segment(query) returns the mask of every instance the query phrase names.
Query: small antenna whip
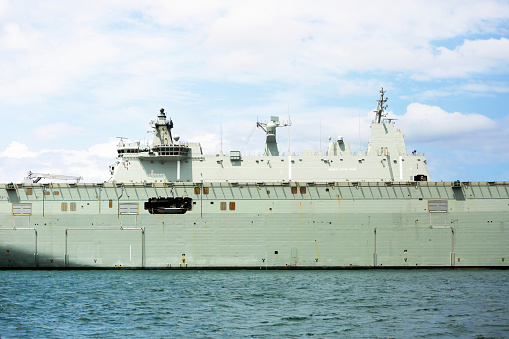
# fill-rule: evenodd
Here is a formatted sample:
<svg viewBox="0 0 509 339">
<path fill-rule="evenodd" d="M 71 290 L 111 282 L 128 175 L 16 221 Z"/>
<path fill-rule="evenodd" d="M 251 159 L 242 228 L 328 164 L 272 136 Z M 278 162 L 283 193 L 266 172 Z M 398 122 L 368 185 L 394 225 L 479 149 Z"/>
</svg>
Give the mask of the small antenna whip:
<svg viewBox="0 0 509 339">
<path fill-rule="evenodd" d="M 289 110 L 289 103 L 288 106 L 288 149 L 288 180 L 291 181 L 292 179 L 292 170 L 291 151 L 291 137 L 290 133 L 291 125 L 291 120 Z"/>
<path fill-rule="evenodd" d="M 223 140 L 222 123 L 222 114 L 220 114 L 220 152 L 222 155 L 223 151 Z"/>
<path fill-rule="evenodd" d="M 288 137 L 288 154 L 290 157 L 291 153 L 290 153 L 291 151 L 291 137 L 290 133 L 291 125 L 291 120 L 289 110 L 289 103 L 288 106 L 288 114 L 289 120 Z"/>
<path fill-rule="evenodd" d="M 361 154 L 361 126 L 360 109 L 360 105 L 359 103 L 359 108 L 358 112 L 359 118 L 359 150 L 358 152 L 360 156 Z"/>
</svg>

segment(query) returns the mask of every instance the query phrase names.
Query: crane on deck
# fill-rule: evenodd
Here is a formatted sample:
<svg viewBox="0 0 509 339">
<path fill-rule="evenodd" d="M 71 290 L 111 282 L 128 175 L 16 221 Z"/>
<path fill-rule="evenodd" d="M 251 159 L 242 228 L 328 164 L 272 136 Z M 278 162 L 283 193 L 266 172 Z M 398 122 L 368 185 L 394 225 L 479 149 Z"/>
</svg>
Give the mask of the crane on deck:
<svg viewBox="0 0 509 339">
<path fill-rule="evenodd" d="M 71 176 L 61 175 L 57 175 L 46 173 L 34 173 L 30 171 L 29 170 L 27 178 L 26 176 L 25 181 L 25 182 L 38 183 L 42 178 L 46 179 L 67 180 L 73 180 L 77 183 L 84 178 L 82 177 Z"/>
</svg>

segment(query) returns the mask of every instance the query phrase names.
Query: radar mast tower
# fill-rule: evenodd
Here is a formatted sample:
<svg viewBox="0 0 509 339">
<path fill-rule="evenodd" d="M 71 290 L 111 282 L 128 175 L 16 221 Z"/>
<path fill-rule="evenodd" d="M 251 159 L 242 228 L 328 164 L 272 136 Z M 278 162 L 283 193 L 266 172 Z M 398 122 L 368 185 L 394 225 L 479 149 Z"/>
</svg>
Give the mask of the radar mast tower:
<svg viewBox="0 0 509 339">
<path fill-rule="evenodd" d="M 257 127 L 261 128 L 266 134 L 266 143 L 264 155 L 273 156 L 279 156 L 279 153 L 277 145 L 276 136 L 276 128 L 280 127 L 291 126 L 291 122 L 285 123 L 279 121 L 279 116 L 271 116 L 270 122 L 266 123 L 257 122 Z"/>
<path fill-rule="evenodd" d="M 377 100 L 378 104 L 377 108 L 374 112 L 376 113 L 376 117 L 375 122 L 377 123 L 381 123 L 382 117 L 384 117 L 388 114 L 384 112 L 387 109 L 388 105 L 383 105 L 387 102 L 388 98 L 386 97 L 384 98 L 386 91 L 384 91 L 383 86 L 380 91 L 381 96 L 379 100 Z"/>
</svg>

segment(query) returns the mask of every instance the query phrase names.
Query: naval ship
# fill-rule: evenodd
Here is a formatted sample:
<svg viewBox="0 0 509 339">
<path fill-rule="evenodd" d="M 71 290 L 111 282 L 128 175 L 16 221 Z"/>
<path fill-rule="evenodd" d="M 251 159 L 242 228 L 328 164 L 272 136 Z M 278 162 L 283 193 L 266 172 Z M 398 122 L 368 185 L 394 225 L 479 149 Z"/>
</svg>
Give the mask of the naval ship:
<svg viewBox="0 0 509 339">
<path fill-rule="evenodd" d="M 262 156 L 246 156 L 237 150 L 211 155 L 204 154 L 199 143 L 184 142 L 172 136 L 173 122 L 162 109 L 150 125 L 154 135 L 151 146 L 120 139 L 115 163 L 110 166 L 111 180 L 101 183 L 80 183 L 78 178 L 31 173 L 22 183 L 0 184 L 0 268 L 75 269 L 230 269 L 455 268 L 479 267 L 508 268 L 509 258 L 509 181 L 430 181 L 426 157 L 417 151 L 407 152 L 402 132 L 395 127 L 395 121 L 387 118 L 385 93 L 382 88 L 372 124 L 368 148 L 365 153 L 352 153 L 350 144 L 341 137 L 330 139 L 327 152 L 303 151 L 300 155 L 279 153 L 275 130 L 290 124 L 273 115 L 267 122 L 256 122 L 265 133 L 265 149 Z M 41 183 L 43 177 L 57 179 L 77 179 L 69 183 Z"/>
</svg>

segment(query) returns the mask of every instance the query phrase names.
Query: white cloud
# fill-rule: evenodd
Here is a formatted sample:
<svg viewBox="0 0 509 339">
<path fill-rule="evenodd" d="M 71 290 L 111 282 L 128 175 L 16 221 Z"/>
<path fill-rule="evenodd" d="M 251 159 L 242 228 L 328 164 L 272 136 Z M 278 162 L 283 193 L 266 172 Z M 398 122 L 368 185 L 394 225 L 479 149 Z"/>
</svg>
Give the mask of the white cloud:
<svg viewBox="0 0 509 339">
<path fill-rule="evenodd" d="M 426 105 L 414 102 L 407 107 L 407 112 L 401 116 L 390 114 L 390 118 L 397 118 L 397 127 L 403 131 L 406 142 L 414 147 L 431 148 L 436 152 L 440 150 L 449 154 L 456 152 L 464 153 L 468 152 L 482 154 L 478 160 L 482 162 L 482 158 L 496 157 L 500 159 L 509 158 L 509 152 L 505 144 L 509 138 L 509 129 L 505 127 L 504 121 L 497 121 L 480 114 L 466 114 L 458 112 L 449 113 L 439 107 Z M 504 120 L 508 120 L 509 116 L 505 116 Z M 463 162 L 459 158 L 458 163 Z"/>
<path fill-rule="evenodd" d="M 508 66 L 509 44 L 508 39 L 465 40 L 461 46 L 451 49 L 439 45 L 438 41 L 463 35 L 495 32 L 499 21 L 509 18 L 509 4 L 497 2 L 452 2 L 431 4 L 426 1 L 407 4 L 396 1 L 345 4 L 332 2 L 277 2 L 262 1 L 253 3 L 224 2 L 179 4 L 172 2 L 149 2 L 145 4 L 130 2 L 103 4 L 93 3 L 81 4 L 33 4 L 29 7 L 14 2 L 6 10 L 12 19 L 2 27 L 0 98 L 10 101 L 28 97 L 38 98 L 72 90 L 85 80 L 101 78 L 101 92 L 106 97 L 120 86 L 134 93 L 147 94 L 164 92 L 164 82 L 183 78 L 221 80 L 254 83 L 270 80 L 291 83 L 317 83 L 335 75 L 353 72 L 383 71 L 408 73 L 416 78 L 462 77 L 472 73 L 491 72 Z M 12 48 L 27 51 L 22 55 L 14 53 Z"/>
<path fill-rule="evenodd" d="M 419 126 L 419 130 L 423 131 L 423 127 L 429 127 L 429 131 L 424 131 L 425 133 L 438 134 L 461 134 L 470 132 L 476 130 L 478 131 L 495 128 L 497 126 L 496 122 L 480 114 L 463 114 L 459 112 L 448 113 L 439 107 L 426 105 L 418 103 L 412 103 L 407 108 L 407 112 L 401 118 L 406 125 L 412 125 Z"/>
<path fill-rule="evenodd" d="M 19 142 L 12 142 L 5 151 L 0 153 L 0 160 L 1 166 L 3 181 L 22 180 L 23 174 L 30 170 L 31 172 L 83 176 L 85 182 L 101 182 L 109 178 L 108 166 L 115 162 L 117 140 L 112 138 L 107 142 L 93 145 L 85 150 L 55 149 L 47 149 L 37 152 L 29 151 L 28 146 Z"/>
<path fill-rule="evenodd" d="M 3 16 L 9 7 L 9 0 L 0 0 L 0 17 Z"/>
<path fill-rule="evenodd" d="M 479 114 L 450 113 L 439 107 L 415 103 L 409 105 L 405 114 L 398 116 L 390 112 L 390 118 L 397 118 L 396 127 L 401 128 L 405 135 L 407 146 L 420 150 L 431 149 L 429 153 L 436 161 L 429 159 L 434 179 L 453 178 L 457 172 L 440 166 L 450 166 L 456 161 L 454 168 L 476 164 L 503 163 L 509 161 L 509 152 L 506 148 L 506 142 L 509 138 L 509 129 L 503 126 L 509 125 L 509 116 L 503 121 L 497 122 Z M 39 151 L 30 151 L 28 146 L 19 142 L 12 142 L 0 155 L 0 181 L 21 181 L 24 173 L 28 171 L 79 176 L 83 176 L 85 182 L 100 182 L 109 179 L 108 166 L 115 161 L 117 140 L 112 138 L 107 142 L 96 144 L 84 149 L 46 149 Z M 309 113 L 304 107 L 299 107 L 300 113 L 293 114 L 291 127 L 292 151 L 299 153 L 307 149 L 318 150 L 321 143 L 321 150 L 325 151 L 329 137 L 343 136 L 346 142 L 350 142 L 352 151 L 357 151 L 360 136 L 361 146 L 365 151 L 369 135 L 369 126 L 373 118 L 372 111 L 364 111 L 359 115 L 358 108 L 323 108 Z M 231 150 L 241 150 L 244 155 L 263 154 L 265 137 L 263 131 L 256 129 L 254 120 L 224 119 L 223 124 L 223 150 L 226 154 Z M 179 130 L 184 132 L 182 141 L 200 142 L 206 155 L 220 152 L 220 144 L 219 121 L 217 124 L 194 127 L 186 126 Z M 286 153 L 288 146 L 288 127 L 278 129 L 278 141 L 280 152 Z M 439 148 L 446 151 L 448 156 L 433 154 Z M 285 115 L 280 115 L 280 120 L 286 120 Z"/>
<path fill-rule="evenodd" d="M 61 154 L 61 160 L 64 165 L 84 165 L 88 164 L 97 158 L 104 159 L 109 159 L 113 163 L 115 159 L 116 155 L 116 145 L 118 144 L 118 140 L 112 138 L 109 142 L 100 144 L 93 145 L 86 150 L 57 150 L 53 151 Z"/>
<path fill-rule="evenodd" d="M 393 86 L 391 83 L 385 82 L 375 79 L 357 79 L 355 80 L 340 80 L 337 82 L 338 86 L 338 93 L 340 96 L 344 96 L 359 95 L 368 96 L 378 92 L 382 86 L 386 90 L 390 90 Z"/>
<path fill-rule="evenodd" d="M 27 146 L 17 141 L 14 141 L 9 144 L 7 148 L 4 152 L 0 153 L 0 157 L 14 158 L 18 159 L 23 158 L 34 158 L 39 156 L 42 152 L 33 152 L 29 151 Z"/>
<path fill-rule="evenodd" d="M 106 143 L 97 144 L 90 147 L 89 146 L 88 153 L 91 157 L 92 156 L 109 159 L 113 161 L 117 154 L 117 148 L 118 140 L 116 139 L 110 139 L 110 141 Z"/>
<path fill-rule="evenodd" d="M 421 73 L 430 77 L 463 77 L 473 73 L 490 72 L 495 70 L 499 72 L 501 67 L 505 72 L 509 66 L 509 40 L 505 38 L 499 39 L 477 40 L 465 40 L 463 44 L 452 50 L 442 47 L 438 47 L 438 55 L 430 60 L 428 65 L 421 65 L 423 70 Z"/>
<path fill-rule="evenodd" d="M 509 84 L 499 81 L 488 81 L 490 80 L 480 81 L 467 80 L 463 83 L 459 82 L 445 86 L 438 86 L 432 89 L 420 91 L 409 95 L 407 94 L 400 96 L 400 99 L 411 101 L 416 100 L 427 100 L 425 101 L 435 100 L 446 97 L 461 97 L 465 96 L 472 97 L 474 96 L 479 97 L 494 97 L 499 94 L 504 94 L 509 93 Z"/>
<path fill-rule="evenodd" d="M 5 149 L 0 158 L 18 161 L 16 171 L 3 169 L 3 173 L 15 173 L 20 168 L 34 169 L 39 166 L 61 172 L 83 169 L 98 178 L 114 158 L 106 145 L 90 148 L 77 138 L 73 139 L 73 151 L 56 142 L 75 136 L 146 136 L 147 122 L 161 106 L 179 118 L 178 132 L 184 139 L 205 140 L 204 150 L 219 151 L 219 115 L 223 116 L 224 150 L 239 148 L 252 130 L 256 116 L 286 115 L 288 103 L 292 117 L 292 147 L 297 150 L 317 148 L 321 120 L 323 139 L 340 134 L 353 143 L 358 143 L 359 109 L 351 96 L 376 95 L 381 85 L 409 101 L 450 98 L 461 104 L 465 93 L 470 97 L 496 97 L 500 105 L 509 91 L 505 78 L 509 69 L 509 41 L 507 37 L 509 3 L 497 1 L 383 1 L 342 3 L 330 1 L 268 1 L 246 2 L 223 1 L 171 2 L 166 1 L 78 2 L 32 2 L 0 0 L 0 114 L 3 126 L 21 126 L 33 132 L 21 143 L 12 143 L 19 137 L 9 130 L 3 133 Z M 499 151 L 508 132 L 492 125 L 498 121 L 483 116 L 447 112 L 437 107 L 414 104 L 398 122 L 411 141 L 444 147 L 477 147 L 484 150 Z M 263 132 L 256 131 L 245 152 L 263 152 Z M 361 142 L 365 146 L 371 114 L 365 107 L 361 115 Z M 281 130 L 277 136 L 286 150 L 287 131 Z M 48 150 L 39 152 L 33 140 L 39 141 Z M 463 107 L 450 109 L 471 112 Z"/>
<path fill-rule="evenodd" d="M 71 126 L 64 122 L 57 122 L 59 123 L 50 124 L 38 127 L 32 131 L 32 137 L 33 137 L 39 140 L 46 140 L 66 138 L 73 136 L 83 135 L 87 134 L 86 128 Z"/>
<path fill-rule="evenodd" d="M 509 85 L 505 83 L 499 82 L 471 82 L 459 86 L 459 89 L 464 91 L 482 94 L 507 93 L 509 93 Z"/>
<path fill-rule="evenodd" d="M 30 32 L 22 32 L 20 28 L 17 24 L 8 23 L 3 26 L 3 30 L 0 41 L 1 41 L 2 45 L 8 49 L 32 51 L 36 50 L 38 45 L 37 41 L 40 37 L 39 33 L 34 31 Z"/>
</svg>

